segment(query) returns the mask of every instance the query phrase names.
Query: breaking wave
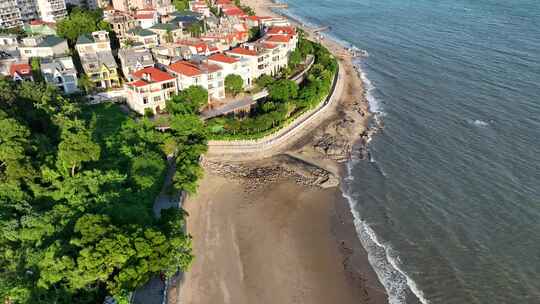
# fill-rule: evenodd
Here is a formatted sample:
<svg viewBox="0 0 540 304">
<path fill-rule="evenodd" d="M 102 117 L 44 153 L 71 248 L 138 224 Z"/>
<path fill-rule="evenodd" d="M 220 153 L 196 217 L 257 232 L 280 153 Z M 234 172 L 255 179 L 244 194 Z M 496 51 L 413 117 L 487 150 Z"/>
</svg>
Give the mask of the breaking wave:
<svg viewBox="0 0 540 304">
<path fill-rule="evenodd" d="M 348 202 L 353 215 L 355 228 L 360 241 L 368 254 L 368 259 L 378 278 L 386 290 L 390 304 L 405 304 L 409 292 L 413 293 L 419 300 L 422 304 L 429 304 L 429 302 L 424 296 L 423 292 L 418 288 L 416 284 L 401 268 L 401 262 L 397 252 L 393 249 L 391 245 L 379 239 L 377 235 L 367 222 L 362 219 L 358 211 L 357 202 L 345 189 L 342 189 L 343 196 Z M 353 163 L 348 163 L 348 176 L 352 176 Z"/>
</svg>

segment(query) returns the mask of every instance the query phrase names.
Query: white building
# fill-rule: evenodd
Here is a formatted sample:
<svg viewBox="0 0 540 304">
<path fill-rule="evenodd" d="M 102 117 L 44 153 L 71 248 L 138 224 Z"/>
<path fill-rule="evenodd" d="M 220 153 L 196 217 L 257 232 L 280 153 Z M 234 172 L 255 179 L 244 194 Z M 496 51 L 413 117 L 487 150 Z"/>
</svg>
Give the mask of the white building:
<svg viewBox="0 0 540 304">
<path fill-rule="evenodd" d="M 248 88 L 251 87 L 253 79 L 251 78 L 252 74 L 250 68 L 250 64 L 249 60 L 242 58 L 237 58 L 220 53 L 219 54 L 215 54 L 208 57 L 209 63 L 217 64 L 222 68 L 223 74 L 224 79 L 229 75 L 235 74 L 241 76 L 244 84 L 244 88 Z"/>
<path fill-rule="evenodd" d="M 2 0 L 0 3 L 0 28 L 11 28 L 19 26 L 22 26 L 23 22 L 21 15 L 21 13 L 16 0 Z"/>
<path fill-rule="evenodd" d="M 251 78 L 256 79 L 263 75 L 268 75 L 272 76 L 277 74 L 281 69 L 287 66 L 288 62 L 288 55 L 287 48 L 279 44 L 257 43 L 250 43 L 240 47 L 238 47 L 226 52 L 226 54 L 236 58 L 239 58 L 247 60 L 251 73 Z"/>
<path fill-rule="evenodd" d="M 139 26 L 144 29 L 147 29 L 157 24 L 158 24 L 159 20 L 158 18 L 158 14 L 156 10 L 148 9 L 141 9 L 136 11 L 135 18 Z"/>
<path fill-rule="evenodd" d="M 191 86 L 200 86 L 206 89 L 210 99 L 222 99 L 225 97 L 224 78 L 222 68 L 218 65 L 214 64 L 190 61 L 179 61 L 172 64 L 167 67 L 168 72 L 175 76 L 177 80 L 179 90 L 185 89 Z"/>
<path fill-rule="evenodd" d="M 150 109 L 154 113 L 162 112 L 166 107 L 166 101 L 174 94 L 178 92 L 177 82 L 175 77 L 154 67 L 149 67 L 144 69 L 137 71 L 132 74 L 135 80 L 125 85 L 127 93 L 127 102 L 129 107 L 140 114 L 144 114 L 146 109 Z"/>
<path fill-rule="evenodd" d="M 283 45 L 287 50 L 289 54 L 296 49 L 298 42 L 298 34 L 296 33 L 296 29 L 292 26 L 274 26 L 266 29 L 265 37 L 261 40 L 267 43 Z"/>
<path fill-rule="evenodd" d="M 34 36 L 23 38 L 22 42 L 19 46 L 20 55 L 23 59 L 27 59 L 33 57 L 45 58 L 48 57 L 57 57 L 62 56 L 69 53 L 67 41 L 61 38 L 51 35 L 46 36 Z"/>
<path fill-rule="evenodd" d="M 56 86 L 61 91 L 66 94 L 70 94 L 78 91 L 77 80 L 77 73 L 75 68 L 71 57 L 62 57 L 64 58 L 50 59 L 46 59 L 42 60 L 41 65 L 41 72 L 46 82 Z"/>
<path fill-rule="evenodd" d="M 46 22 L 54 22 L 63 18 L 67 16 L 67 13 L 65 0 L 36 0 L 36 4 L 37 10 L 39 14 L 40 19 Z"/>
<path fill-rule="evenodd" d="M 0 28 L 10 28 L 20 26 L 25 22 L 37 19 L 40 19 L 47 22 L 54 22 L 65 17 L 67 15 L 66 4 L 65 0 L 0 0 Z"/>
</svg>

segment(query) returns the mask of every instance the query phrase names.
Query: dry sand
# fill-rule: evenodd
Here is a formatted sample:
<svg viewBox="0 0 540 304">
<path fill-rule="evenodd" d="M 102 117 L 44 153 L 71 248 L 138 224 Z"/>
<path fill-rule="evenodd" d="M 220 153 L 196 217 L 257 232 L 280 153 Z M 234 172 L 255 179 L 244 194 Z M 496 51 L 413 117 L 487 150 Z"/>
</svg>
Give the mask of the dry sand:
<svg viewBox="0 0 540 304">
<path fill-rule="evenodd" d="M 345 235 L 342 230 L 353 232 L 350 225 L 336 209 L 336 203 L 344 207 L 339 189 L 325 190 L 300 186 L 293 181 L 285 180 L 270 185 L 256 192 L 248 193 L 241 182 L 209 174 L 201 182 L 199 195 L 188 200 L 185 207 L 189 214 L 188 229 L 192 235 L 196 258 L 181 287 L 179 303 L 189 304 L 216 303 L 383 303 L 385 296 L 377 286 L 373 287 L 349 265 L 356 259 L 365 260 L 365 256 L 354 256 L 354 251 L 361 252 L 361 248 L 354 248 L 355 234 Z M 362 267 L 356 270 L 365 271 Z"/>
<path fill-rule="evenodd" d="M 387 303 L 387 297 L 367 259 L 367 255 L 357 238 L 350 209 L 338 188 L 324 189 L 301 185 L 289 178 L 282 178 L 265 184 L 253 193 L 247 185 L 250 181 L 238 177 L 218 175 L 206 169 L 206 175 L 201 182 L 197 195 L 188 198 L 184 207 L 190 215 L 187 220 L 187 229 L 192 236 L 195 260 L 179 287 L 173 287 L 170 291 L 169 304 L 268 303 L 356 303 Z M 341 67 L 346 75 L 340 99 L 336 106 L 326 111 L 317 128 L 306 130 L 301 139 L 273 151 L 276 155 L 286 153 L 315 164 L 333 173 L 338 173 L 343 165 L 313 148 L 321 136 L 338 138 L 349 146 L 366 131 L 369 116 L 367 103 L 364 98 L 362 83 L 351 61 L 350 55 L 338 44 L 330 40 L 323 40 L 324 44 L 339 58 Z M 276 15 L 265 7 L 270 0 L 243 0 L 244 3 L 254 8 L 259 16 Z M 256 165 L 273 164 L 274 160 L 258 160 Z"/>
</svg>

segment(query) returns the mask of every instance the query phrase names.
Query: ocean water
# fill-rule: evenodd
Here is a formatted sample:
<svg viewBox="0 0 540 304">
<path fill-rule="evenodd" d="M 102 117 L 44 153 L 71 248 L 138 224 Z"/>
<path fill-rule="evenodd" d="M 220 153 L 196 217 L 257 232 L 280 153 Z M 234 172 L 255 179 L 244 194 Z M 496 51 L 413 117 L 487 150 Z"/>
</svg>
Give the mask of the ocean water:
<svg viewBox="0 0 540 304">
<path fill-rule="evenodd" d="M 540 0 L 286 0 L 289 5 L 288 13 L 312 24 L 332 26 L 329 34 L 342 41 L 368 51 L 370 56 L 358 61 L 369 89 L 368 96 L 372 109 L 384 123 L 384 130 L 372 138 L 369 161 L 354 161 L 349 164 L 350 175 L 344 187 L 355 217 L 359 237 L 369 253 L 370 261 L 388 292 L 390 303 L 520 303 L 540 303 Z"/>
</svg>

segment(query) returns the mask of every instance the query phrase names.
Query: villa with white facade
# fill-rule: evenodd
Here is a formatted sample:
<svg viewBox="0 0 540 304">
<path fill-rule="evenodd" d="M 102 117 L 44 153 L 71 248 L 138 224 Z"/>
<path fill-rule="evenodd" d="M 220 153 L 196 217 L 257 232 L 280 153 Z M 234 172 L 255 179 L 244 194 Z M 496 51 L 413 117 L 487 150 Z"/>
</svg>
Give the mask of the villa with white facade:
<svg viewBox="0 0 540 304">
<path fill-rule="evenodd" d="M 219 65 L 205 62 L 185 61 L 179 61 L 172 64 L 167 67 L 168 72 L 175 76 L 177 80 L 179 90 L 185 89 L 191 86 L 200 86 L 207 90 L 210 99 L 215 99 L 217 100 L 225 98 L 224 77 L 223 70 Z"/>
<path fill-rule="evenodd" d="M 145 114 L 145 110 L 149 109 L 154 113 L 158 113 L 166 109 L 166 101 L 174 94 L 178 92 L 177 82 L 175 77 L 154 67 L 149 67 L 144 69 L 137 71 L 132 74 L 135 80 L 125 85 L 127 93 L 127 102 L 129 107 L 140 114 Z"/>
</svg>

